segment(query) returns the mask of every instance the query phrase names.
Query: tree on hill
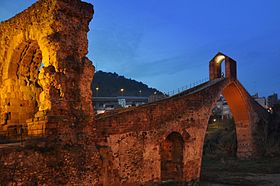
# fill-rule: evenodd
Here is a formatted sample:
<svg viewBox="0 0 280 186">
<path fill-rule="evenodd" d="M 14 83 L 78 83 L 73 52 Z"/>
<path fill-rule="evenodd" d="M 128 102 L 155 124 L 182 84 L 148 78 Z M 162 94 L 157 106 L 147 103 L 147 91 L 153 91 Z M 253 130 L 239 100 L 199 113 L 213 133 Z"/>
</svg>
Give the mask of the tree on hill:
<svg viewBox="0 0 280 186">
<path fill-rule="evenodd" d="M 120 76 L 116 73 L 97 71 L 94 76 L 94 79 L 92 84 L 93 94 L 95 96 L 101 96 L 106 97 L 119 96 L 123 95 L 124 96 L 149 96 L 155 93 L 160 94 L 162 95 L 163 93 L 154 88 L 149 88 L 146 84 L 130 79 L 127 78 L 123 76 Z M 121 89 L 123 89 L 123 92 L 121 92 Z"/>
</svg>

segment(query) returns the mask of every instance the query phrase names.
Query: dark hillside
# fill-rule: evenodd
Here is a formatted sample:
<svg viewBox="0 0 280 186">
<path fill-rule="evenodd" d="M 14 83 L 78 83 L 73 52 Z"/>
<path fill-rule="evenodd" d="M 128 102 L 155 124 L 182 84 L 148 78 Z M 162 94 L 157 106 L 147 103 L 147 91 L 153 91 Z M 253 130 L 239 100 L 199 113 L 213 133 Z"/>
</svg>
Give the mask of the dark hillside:
<svg viewBox="0 0 280 186">
<path fill-rule="evenodd" d="M 122 96 L 120 95 L 127 96 L 149 96 L 157 92 L 157 94 L 162 94 L 162 92 L 158 91 L 159 90 L 153 88 L 149 88 L 147 85 L 137 81 L 130 79 L 127 78 L 123 76 L 120 76 L 116 73 L 97 71 L 95 74 L 92 89 L 93 87 L 93 92 L 94 96 Z M 125 89 L 124 90 L 122 94 L 121 89 Z M 97 92 L 97 88 L 98 86 L 98 90 Z"/>
</svg>

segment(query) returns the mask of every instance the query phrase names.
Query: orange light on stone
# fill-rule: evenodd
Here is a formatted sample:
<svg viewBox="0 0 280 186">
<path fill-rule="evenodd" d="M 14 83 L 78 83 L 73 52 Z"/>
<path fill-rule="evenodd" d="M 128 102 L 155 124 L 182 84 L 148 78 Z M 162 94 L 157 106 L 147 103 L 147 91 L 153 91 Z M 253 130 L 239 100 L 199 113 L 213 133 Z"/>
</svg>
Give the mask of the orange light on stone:
<svg viewBox="0 0 280 186">
<path fill-rule="evenodd" d="M 220 64 L 224 59 L 225 61 L 225 56 L 223 55 L 219 55 L 215 57 L 216 64 Z"/>
</svg>

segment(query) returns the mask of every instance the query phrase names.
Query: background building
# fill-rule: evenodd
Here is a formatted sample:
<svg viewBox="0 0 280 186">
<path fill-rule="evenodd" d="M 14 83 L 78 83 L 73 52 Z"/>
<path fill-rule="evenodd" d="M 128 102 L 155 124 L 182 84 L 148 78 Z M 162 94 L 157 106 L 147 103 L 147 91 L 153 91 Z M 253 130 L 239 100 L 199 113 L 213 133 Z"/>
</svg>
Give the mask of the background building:
<svg viewBox="0 0 280 186">
<path fill-rule="evenodd" d="M 130 96 L 118 96 L 114 97 L 93 97 L 93 102 L 95 110 L 98 114 L 118 108 L 125 108 L 133 106 L 137 106 L 148 103 L 148 97 Z"/>
<path fill-rule="evenodd" d="M 279 102 L 278 97 L 279 96 L 275 93 L 267 97 L 267 105 L 268 107 L 272 107 Z"/>
<path fill-rule="evenodd" d="M 258 93 L 257 93 L 251 97 L 255 99 L 254 100 L 260 104 L 262 106 L 267 109 L 268 105 L 267 107 L 267 99 L 264 97 L 259 97 Z"/>
</svg>

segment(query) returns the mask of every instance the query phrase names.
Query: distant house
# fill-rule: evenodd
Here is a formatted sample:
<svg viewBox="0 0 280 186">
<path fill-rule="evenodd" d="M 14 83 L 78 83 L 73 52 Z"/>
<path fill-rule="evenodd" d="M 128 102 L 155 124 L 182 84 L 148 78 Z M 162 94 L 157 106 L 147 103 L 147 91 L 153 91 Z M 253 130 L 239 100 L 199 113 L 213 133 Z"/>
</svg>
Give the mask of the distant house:
<svg viewBox="0 0 280 186">
<path fill-rule="evenodd" d="M 276 104 L 279 103 L 278 96 L 276 93 L 273 94 L 267 97 L 267 105 L 268 107 L 272 107 Z"/>
<path fill-rule="evenodd" d="M 93 102 L 95 111 L 99 114 L 99 113 L 103 113 L 107 111 L 113 110 L 117 108 L 125 108 L 133 106 L 137 106 L 142 105 L 148 103 L 148 97 L 130 96 L 117 96 L 115 97 L 93 97 Z"/>
<path fill-rule="evenodd" d="M 154 93 L 154 94 L 149 96 L 148 99 L 148 101 L 149 103 L 161 100 L 165 98 L 166 98 L 166 96 L 162 94 L 160 94 Z"/>
<path fill-rule="evenodd" d="M 268 100 L 264 97 L 259 97 L 258 93 L 257 93 L 251 97 L 255 99 L 254 100 L 260 104 L 260 105 L 266 109 L 268 108 L 267 101 Z"/>
<path fill-rule="evenodd" d="M 216 106 L 213 108 L 212 113 L 211 119 L 212 118 L 216 120 L 217 119 L 228 119 L 232 118 L 232 114 L 230 110 L 229 106 L 223 96 L 222 95 L 218 101 L 217 100 Z"/>
</svg>

